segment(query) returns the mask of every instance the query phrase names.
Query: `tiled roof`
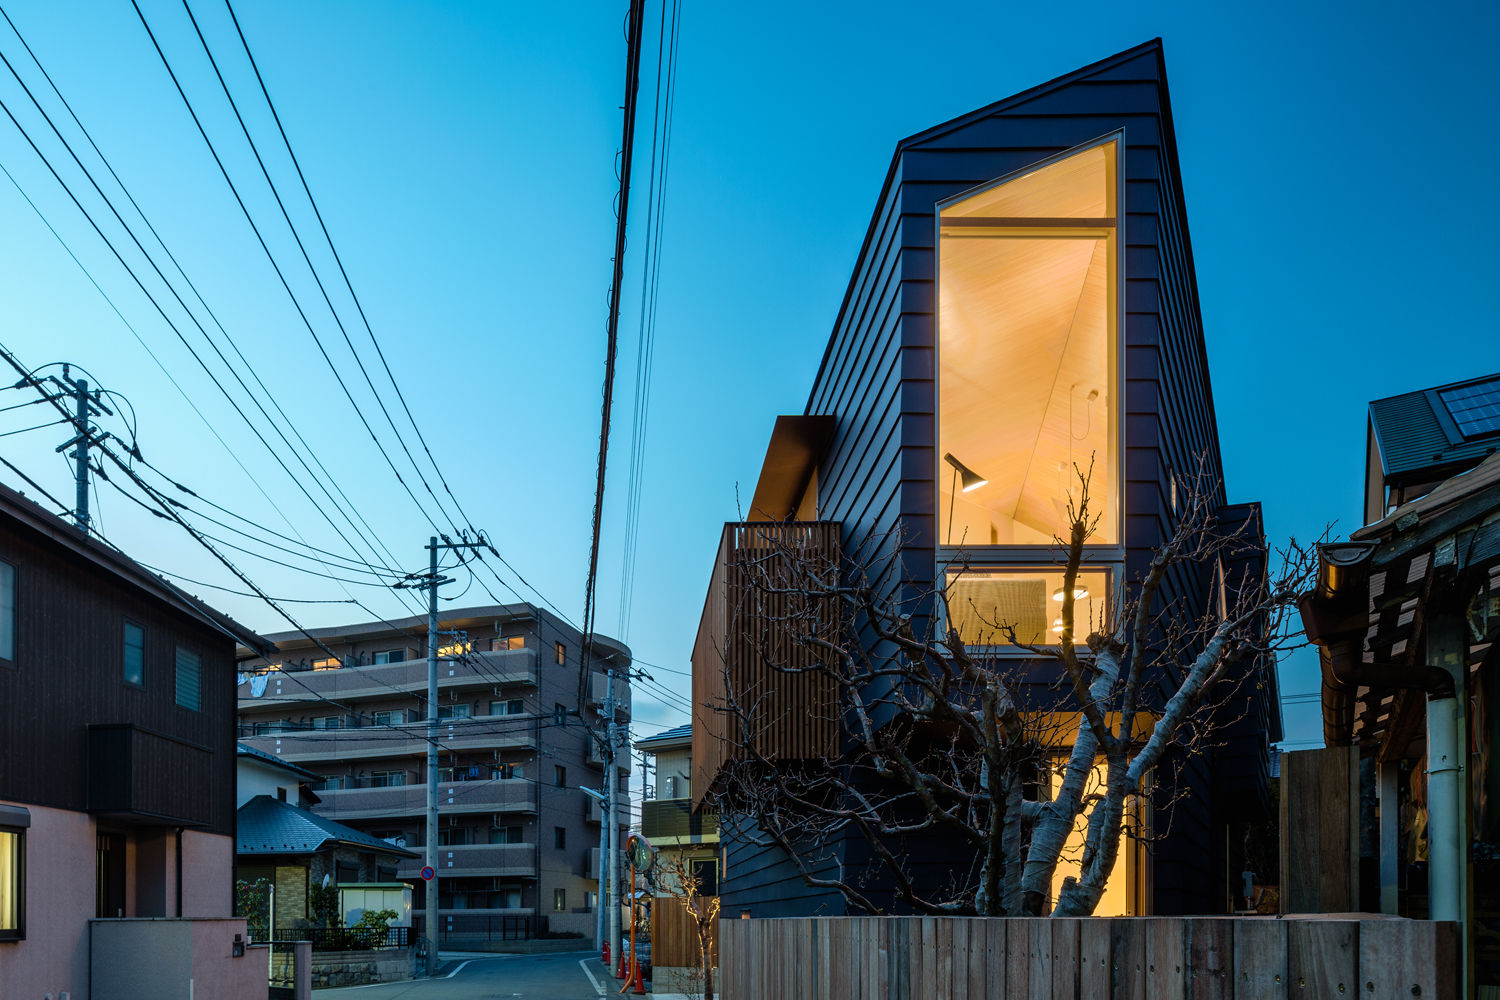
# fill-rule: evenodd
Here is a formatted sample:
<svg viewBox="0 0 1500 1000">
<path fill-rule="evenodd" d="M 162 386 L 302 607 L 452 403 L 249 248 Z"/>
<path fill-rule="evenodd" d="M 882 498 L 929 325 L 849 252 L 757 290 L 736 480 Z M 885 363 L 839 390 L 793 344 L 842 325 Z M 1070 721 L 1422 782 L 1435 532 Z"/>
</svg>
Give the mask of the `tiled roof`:
<svg viewBox="0 0 1500 1000">
<path fill-rule="evenodd" d="M 237 755 L 251 758 L 267 764 L 281 768 L 291 773 L 310 779 L 315 779 L 319 777 L 317 774 L 299 766 L 285 761 L 270 753 L 242 743 L 237 743 Z"/>
<path fill-rule="evenodd" d="M 652 736 L 645 737 L 634 742 L 637 748 L 648 748 L 660 745 L 677 743 L 689 740 L 691 736 L 692 726 L 688 723 L 667 730 Z"/>
<path fill-rule="evenodd" d="M 312 854 L 332 843 L 340 843 L 395 856 L 417 858 L 417 854 L 334 821 L 314 814 L 268 795 L 261 795 L 251 799 L 237 811 L 237 855 L 289 855 Z"/>
</svg>

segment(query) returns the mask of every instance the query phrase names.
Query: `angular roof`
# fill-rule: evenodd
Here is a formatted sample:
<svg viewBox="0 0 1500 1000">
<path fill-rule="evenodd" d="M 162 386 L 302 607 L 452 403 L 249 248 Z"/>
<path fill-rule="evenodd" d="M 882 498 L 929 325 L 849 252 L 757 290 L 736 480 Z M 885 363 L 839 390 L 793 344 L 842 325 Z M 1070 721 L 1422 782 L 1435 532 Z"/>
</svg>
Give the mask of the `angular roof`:
<svg viewBox="0 0 1500 1000">
<path fill-rule="evenodd" d="M 341 844 L 401 857 L 414 858 L 420 856 L 413 852 L 267 795 L 259 795 L 247 801 L 237 812 L 237 854 L 263 856 L 312 854 L 327 846 Z"/>
<path fill-rule="evenodd" d="M 690 745 L 691 741 L 692 725 L 688 723 L 664 731 L 660 733 L 637 740 L 634 745 L 639 749 L 666 749 L 678 745 Z"/>
<path fill-rule="evenodd" d="M 1464 418 L 1470 414 L 1459 406 L 1460 398 L 1473 403 L 1475 393 L 1489 393 L 1500 399 L 1500 373 L 1406 393 L 1370 402 L 1369 420 L 1376 442 L 1382 471 L 1388 483 L 1410 477 L 1421 483 L 1444 478 L 1460 467 L 1470 467 L 1477 460 L 1500 449 L 1500 432 L 1484 430 L 1488 423 L 1476 426 Z"/>
<path fill-rule="evenodd" d="M 318 779 L 319 775 L 297 765 L 288 762 L 270 753 L 245 744 L 236 742 L 237 756 L 252 758 L 260 763 L 279 768 L 297 776 L 309 779 Z"/>
<path fill-rule="evenodd" d="M 234 639 L 240 646 L 257 652 L 272 647 L 268 640 L 182 590 L 161 576 L 148 570 L 125 554 L 79 528 L 50 513 L 17 491 L 0 484 L 0 515 L 40 536 L 54 547 L 71 553 L 118 580 Z"/>
</svg>

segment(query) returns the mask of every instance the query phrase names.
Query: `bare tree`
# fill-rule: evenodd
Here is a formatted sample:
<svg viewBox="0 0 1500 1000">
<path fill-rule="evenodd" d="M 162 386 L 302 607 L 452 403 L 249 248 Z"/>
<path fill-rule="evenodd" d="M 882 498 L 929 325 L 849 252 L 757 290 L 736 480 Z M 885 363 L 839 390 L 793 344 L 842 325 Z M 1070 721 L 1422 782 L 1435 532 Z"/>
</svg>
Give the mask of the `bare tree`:
<svg viewBox="0 0 1500 1000">
<path fill-rule="evenodd" d="M 1289 617 L 1315 566 L 1315 550 L 1292 542 L 1267 560 L 1253 525 L 1226 523 L 1204 477 L 1185 484 L 1173 531 L 1100 622 L 1079 622 L 1076 594 L 1087 543 L 1100 522 L 1090 505 L 1088 472 L 1082 470 L 1067 512 L 1071 535 L 1056 542 L 1064 572 L 1057 644 L 1043 646 L 985 608 L 953 608 L 949 585 L 876 589 L 869 569 L 800 549 L 773 546 L 746 559 L 732 629 L 751 636 L 767 682 L 732 684 L 704 708 L 727 715 L 733 747 L 710 796 L 728 836 L 780 849 L 810 886 L 838 891 L 852 908 L 874 913 L 897 907 L 934 914 L 1089 915 L 1095 910 L 1127 836 L 1150 836 L 1128 822 L 1132 809 L 1169 793 L 1153 789 L 1153 778 L 1214 745 L 1250 685 L 1262 684 L 1279 651 L 1292 644 Z M 825 757 L 790 759 L 762 736 L 788 712 L 826 713 L 839 735 Z M 1167 598 L 1170 580 L 1208 580 L 1216 595 L 1207 614 L 1194 614 Z M 1054 880 L 1071 832 L 1084 830 L 1078 872 L 1054 894 Z M 777 690 L 800 674 L 826 694 L 816 705 L 787 704 Z M 850 866 L 826 845 L 854 834 L 864 840 L 871 860 Z M 1049 684 L 1035 683 L 1037 662 L 1051 663 Z M 923 858 L 934 842 L 951 845 L 941 859 Z M 956 610 L 970 624 L 967 638 L 953 624 Z M 1032 654 L 1028 665 L 1014 655 L 1016 646 Z"/>
<path fill-rule="evenodd" d="M 716 895 L 703 895 L 701 881 L 690 858 L 680 851 L 665 851 L 657 854 L 655 863 L 648 876 L 648 883 L 684 910 L 692 924 L 697 944 L 699 967 L 697 974 L 701 979 L 701 993 L 705 1000 L 713 1000 L 713 970 L 717 962 L 714 931 L 720 912 L 720 898 Z M 653 949 L 661 943 L 653 942 Z"/>
</svg>

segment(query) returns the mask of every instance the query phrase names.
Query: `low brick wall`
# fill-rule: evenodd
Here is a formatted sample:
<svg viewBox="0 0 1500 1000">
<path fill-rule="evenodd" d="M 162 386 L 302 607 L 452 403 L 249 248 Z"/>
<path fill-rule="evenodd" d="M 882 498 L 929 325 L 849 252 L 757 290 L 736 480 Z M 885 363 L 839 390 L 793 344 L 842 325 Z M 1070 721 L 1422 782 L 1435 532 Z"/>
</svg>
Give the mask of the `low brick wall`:
<svg viewBox="0 0 1500 1000">
<path fill-rule="evenodd" d="M 408 979 L 415 975 L 415 951 L 411 949 L 387 949 L 372 951 L 312 952 L 312 984 L 314 988 L 349 986 Z"/>
</svg>

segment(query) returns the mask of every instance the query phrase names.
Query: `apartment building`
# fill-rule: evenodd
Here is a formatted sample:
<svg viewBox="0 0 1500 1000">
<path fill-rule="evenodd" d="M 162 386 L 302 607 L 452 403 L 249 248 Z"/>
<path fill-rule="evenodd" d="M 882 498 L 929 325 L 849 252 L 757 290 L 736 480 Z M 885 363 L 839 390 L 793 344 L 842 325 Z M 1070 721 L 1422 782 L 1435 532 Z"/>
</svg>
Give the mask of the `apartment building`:
<svg viewBox="0 0 1500 1000">
<path fill-rule="evenodd" d="M 594 935 L 601 817 L 596 800 L 581 789 L 604 787 L 601 747 L 591 733 L 602 728 L 608 670 L 615 675 L 617 719 L 628 719 L 630 650 L 619 641 L 595 635 L 586 675 L 582 673 L 582 635 L 557 617 L 526 603 L 449 610 L 440 621 L 439 652 L 439 935 L 446 942 L 535 935 L 543 930 Z M 247 661 L 238 699 L 242 742 L 317 774 L 315 812 L 420 854 L 425 847 L 427 719 L 426 616 L 272 635 L 276 657 Z M 400 863 L 394 877 L 417 882 L 425 857 Z M 629 754 L 620 753 L 614 777 L 621 792 L 628 792 Z M 415 926 L 426 927 L 419 891 Z"/>
</svg>

